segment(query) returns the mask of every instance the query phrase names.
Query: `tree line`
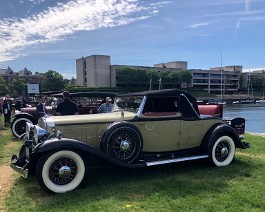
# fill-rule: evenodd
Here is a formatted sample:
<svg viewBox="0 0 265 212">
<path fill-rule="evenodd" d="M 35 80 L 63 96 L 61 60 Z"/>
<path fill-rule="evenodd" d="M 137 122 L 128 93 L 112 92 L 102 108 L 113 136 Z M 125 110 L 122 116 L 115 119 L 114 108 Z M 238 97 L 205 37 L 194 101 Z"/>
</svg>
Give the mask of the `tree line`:
<svg viewBox="0 0 265 212">
<path fill-rule="evenodd" d="M 116 74 L 116 81 L 117 87 L 125 87 L 129 88 L 134 87 L 147 87 L 151 88 L 153 87 L 157 88 L 159 85 L 163 88 L 177 88 L 181 87 L 181 83 L 186 83 L 186 85 L 191 82 L 192 78 L 192 76 L 190 72 L 186 71 L 166 71 L 162 70 L 160 71 L 154 70 L 150 70 L 136 69 L 124 67 L 124 68 L 117 69 Z"/>
<path fill-rule="evenodd" d="M 159 71 L 150 69 L 150 70 L 127 68 L 129 67 L 123 67 L 116 70 L 116 81 L 117 87 L 128 89 L 135 88 L 139 88 L 139 90 L 159 89 L 159 85 L 161 89 L 174 88 L 180 88 L 182 83 L 187 86 L 192 80 L 192 74 L 188 71 L 165 71 L 163 70 Z M 68 80 L 63 78 L 61 74 L 57 72 L 52 70 L 48 70 L 44 75 L 44 81 L 40 85 L 40 92 L 51 91 L 57 91 L 81 89 L 87 89 L 87 86 L 74 86 L 69 84 Z M 24 94 L 27 88 L 27 80 L 18 76 L 13 79 L 11 83 L 7 84 L 4 79 L 0 76 L 0 95 L 10 94 L 13 98 Z M 251 80 L 253 89 L 259 92 L 264 91 L 265 87 L 265 76 L 252 76 Z"/>
</svg>

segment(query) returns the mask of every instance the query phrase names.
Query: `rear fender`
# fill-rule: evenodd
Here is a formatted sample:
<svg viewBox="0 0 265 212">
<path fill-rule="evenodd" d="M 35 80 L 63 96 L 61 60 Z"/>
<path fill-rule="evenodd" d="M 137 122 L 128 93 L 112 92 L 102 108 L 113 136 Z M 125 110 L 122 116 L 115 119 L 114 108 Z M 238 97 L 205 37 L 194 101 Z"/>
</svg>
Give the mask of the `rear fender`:
<svg viewBox="0 0 265 212">
<path fill-rule="evenodd" d="M 231 136 L 235 144 L 235 147 L 244 149 L 246 148 L 244 144 L 241 141 L 235 129 L 230 126 L 226 124 L 217 124 L 213 126 L 212 126 L 209 131 L 205 135 L 201 144 L 201 147 L 204 152 L 207 153 L 210 145 L 213 139 L 217 137 L 215 136 L 223 135 L 225 134 Z"/>
</svg>

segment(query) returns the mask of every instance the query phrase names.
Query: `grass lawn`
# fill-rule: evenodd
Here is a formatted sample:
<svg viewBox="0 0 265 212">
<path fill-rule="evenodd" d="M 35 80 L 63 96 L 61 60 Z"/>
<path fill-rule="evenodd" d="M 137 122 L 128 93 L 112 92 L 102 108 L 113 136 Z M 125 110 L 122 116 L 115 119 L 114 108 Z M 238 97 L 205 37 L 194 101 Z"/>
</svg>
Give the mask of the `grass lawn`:
<svg viewBox="0 0 265 212">
<path fill-rule="evenodd" d="M 137 169 L 127 169 L 116 167 L 105 167 L 91 168 L 88 180 L 89 186 L 85 189 L 78 189 L 68 193 L 62 194 L 50 195 L 41 190 L 35 178 L 24 179 L 12 171 L 12 184 L 0 203 L 3 211 L 234 211 L 265 211 L 265 137 L 254 136 L 247 134 L 245 140 L 251 143 L 251 148 L 247 150 L 237 150 L 235 158 L 231 165 L 222 168 L 210 166 L 206 160 L 193 161 L 152 167 Z M 10 156 L 14 153 L 17 153 L 21 143 L 15 139 L 12 138 L 10 130 L 1 131 L 0 154 L 0 166 L 8 164 Z"/>
</svg>

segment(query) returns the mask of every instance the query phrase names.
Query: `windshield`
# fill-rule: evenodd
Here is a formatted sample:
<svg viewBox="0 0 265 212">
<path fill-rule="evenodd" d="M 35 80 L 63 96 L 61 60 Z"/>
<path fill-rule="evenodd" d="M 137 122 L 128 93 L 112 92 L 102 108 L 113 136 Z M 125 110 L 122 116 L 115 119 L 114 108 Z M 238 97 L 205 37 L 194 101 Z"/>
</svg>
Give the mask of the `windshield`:
<svg viewBox="0 0 265 212">
<path fill-rule="evenodd" d="M 140 105 L 142 101 L 143 97 L 144 96 L 128 96 L 124 97 L 116 97 L 114 105 L 114 107 L 113 111 L 125 110 L 126 111 L 135 112 L 135 113 L 137 112 Z"/>
</svg>

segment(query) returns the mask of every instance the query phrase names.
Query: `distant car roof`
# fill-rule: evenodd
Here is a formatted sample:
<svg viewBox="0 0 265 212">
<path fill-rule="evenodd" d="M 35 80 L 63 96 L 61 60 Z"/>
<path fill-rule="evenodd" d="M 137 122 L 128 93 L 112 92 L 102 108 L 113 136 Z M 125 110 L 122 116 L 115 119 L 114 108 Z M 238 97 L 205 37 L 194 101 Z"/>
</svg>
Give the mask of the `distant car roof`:
<svg viewBox="0 0 265 212">
<path fill-rule="evenodd" d="M 118 94 L 110 92 L 104 92 L 92 91 L 90 92 L 82 92 L 70 93 L 70 97 L 100 97 L 104 98 L 107 97 L 111 97 L 113 98 Z M 55 94 L 51 95 L 51 96 L 58 97 L 62 97 L 63 95 L 63 93 L 59 93 Z"/>
</svg>

